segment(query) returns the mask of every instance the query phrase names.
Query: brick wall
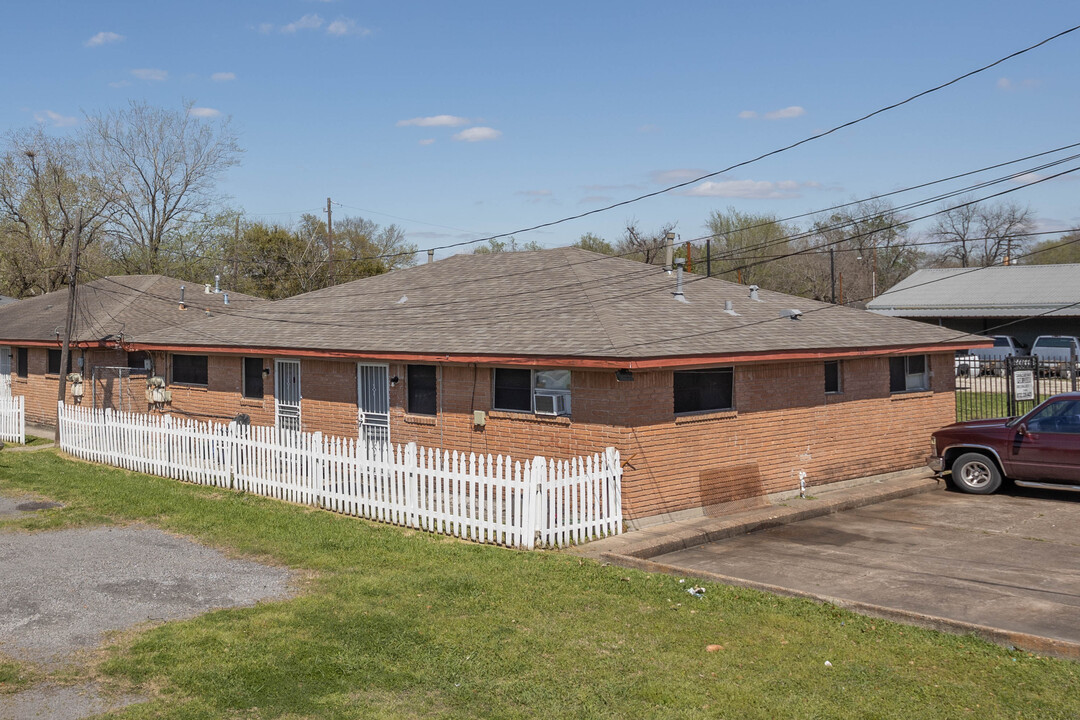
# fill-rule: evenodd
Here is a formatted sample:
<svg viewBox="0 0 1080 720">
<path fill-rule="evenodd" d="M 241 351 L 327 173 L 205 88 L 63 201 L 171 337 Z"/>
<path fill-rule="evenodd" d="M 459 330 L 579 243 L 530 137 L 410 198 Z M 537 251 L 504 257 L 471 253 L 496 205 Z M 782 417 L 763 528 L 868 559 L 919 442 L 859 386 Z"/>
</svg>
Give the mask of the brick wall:
<svg viewBox="0 0 1080 720">
<path fill-rule="evenodd" d="M 624 509 L 628 518 L 638 518 L 797 489 L 801 471 L 810 487 L 857 477 L 919 466 L 928 452 L 928 433 L 954 420 L 954 386 L 952 353 L 931 355 L 932 384 L 929 391 L 890 394 L 887 357 L 842 361 L 842 393 L 825 395 L 823 362 L 737 365 L 734 377 L 735 410 L 675 417 L 672 371 L 635 372 L 633 382 L 617 382 L 613 371 L 574 371 L 572 377 L 572 417 L 555 418 L 492 410 L 492 368 L 468 366 L 438 367 L 439 415 L 427 416 L 407 413 L 407 366 L 393 363 L 388 372 L 399 381 L 390 389 L 392 442 L 415 441 L 427 447 L 481 453 L 510 454 L 518 461 L 541 455 L 565 459 L 617 446 L 625 462 Z M 170 385 L 173 401 L 163 411 L 205 419 L 228 420 L 243 411 L 258 425 L 274 424 L 274 358 L 262 358 L 269 371 L 262 400 L 242 398 L 242 357 L 210 356 L 206 387 Z M 355 438 L 358 434 L 356 363 L 306 358 L 301 361 L 302 429 Z M 45 363 L 45 350 L 31 351 L 31 374 Z M 166 355 L 155 354 L 155 372 L 169 378 Z M 474 425 L 473 410 L 486 411 L 486 426 Z M 42 403 L 43 412 L 55 412 Z"/>
</svg>

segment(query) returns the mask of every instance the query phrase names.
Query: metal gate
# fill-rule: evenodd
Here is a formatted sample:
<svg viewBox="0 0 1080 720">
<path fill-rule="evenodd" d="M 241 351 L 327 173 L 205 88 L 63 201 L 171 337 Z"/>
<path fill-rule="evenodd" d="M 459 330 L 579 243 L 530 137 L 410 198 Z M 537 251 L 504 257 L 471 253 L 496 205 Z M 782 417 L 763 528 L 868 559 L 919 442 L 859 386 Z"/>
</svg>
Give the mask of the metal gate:
<svg viewBox="0 0 1080 720">
<path fill-rule="evenodd" d="M 1077 361 L 1075 357 L 1060 361 L 1047 360 L 1032 356 L 980 356 L 958 355 L 956 362 L 956 419 L 960 421 L 1018 416 L 1024 414 L 1049 397 L 1064 392 L 1075 391 L 1077 387 Z"/>
<path fill-rule="evenodd" d="M 357 369 L 358 397 L 358 419 L 361 439 L 368 445 L 389 443 L 390 438 L 389 427 L 389 365 L 358 364 Z"/>
<path fill-rule="evenodd" d="M 275 377 L 274 381 L 276 424 L 279 429 L 284 430 L 297 431 L 301 430 L 301 402 L 300 361 L 276 359 L 275 364 Z"/>
</svg>

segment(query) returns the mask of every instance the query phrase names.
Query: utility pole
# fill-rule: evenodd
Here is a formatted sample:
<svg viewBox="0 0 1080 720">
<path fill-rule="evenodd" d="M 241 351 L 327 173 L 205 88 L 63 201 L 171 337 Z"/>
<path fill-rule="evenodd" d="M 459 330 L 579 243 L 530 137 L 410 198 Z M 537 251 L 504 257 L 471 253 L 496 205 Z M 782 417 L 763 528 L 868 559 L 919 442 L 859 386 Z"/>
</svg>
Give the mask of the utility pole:
<svg viewBox="0 0 1080 720">
<path fill-rule="evenodd" d="M 235 221 L 234 238 L 234 243 L 232 251 L 232 266 L 233 274 L 231 287 L 235 290 L 239 285 L 238 255 L 240 238 L 240 215 L 238 214 Z"/>
<path fill-rule="evenodd" d="M 328 241 L 328 267 L 329 285 L 335 285 L 334 262 L 334 251 L 333 234 L 332 215 L 331 198 L 328 196 L 326 209 L 327 219 Z"/>
<path fill-rule="evenodd" d="M 685 246 L 686 248 L 686 256 L 687 266 L 686 268 L 687 272 L 692 272 L 692 244 L 688 241 Z"/>
<path fill-rule="evenodd" d="M 711 236 L 706 239 L 706 276 L 711 278 Z"/>
<path fill-rule="evenodd" d="M 60 369 L 58 381 L 58 407 L 56 428 L 54 438 L 56 445 L 60 445 L 60 428 L 59 405 L 66 402 L 66 388 L 70 350 L 71 337 L 73 329 L 76 299 L 76 292 L 77 274 L 83 224 L 83 212 L 80 207 L 76 212 L 76 223 L 75 232 L 72 243 L 68 279 L 69 288 L 65 332 L 62 347 Z"/>
<path fill-rule="evenodd" d="M 829 250 L 830 258 L 831 293 L 831 302 L 836 305 L 836 284 L 835 261 L 835 247 L 830 246 Z"/>
</svg>

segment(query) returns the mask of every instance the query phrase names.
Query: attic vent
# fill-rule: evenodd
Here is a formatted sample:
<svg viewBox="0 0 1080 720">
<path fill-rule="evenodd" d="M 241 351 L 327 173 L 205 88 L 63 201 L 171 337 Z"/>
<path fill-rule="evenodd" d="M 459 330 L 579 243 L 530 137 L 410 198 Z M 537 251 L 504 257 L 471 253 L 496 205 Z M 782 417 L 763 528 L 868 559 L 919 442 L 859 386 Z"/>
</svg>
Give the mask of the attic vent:
<svg viewBox="0 0 1080 720">
<path fill-rule="evenodd" d="M 801 310 L 790 308 L 786 309 L 779 310 L 779 316 L 783 318 L 783 317 L 787 317 L 793 320 L 799 320 L 803 314 Z"/>
<path fill-rule="evenodd" d="M 755 285 L 749 285 L 749 296 L 751 300 L 756 301 L 761 301 L 758 295 L 759 286 Z"/>
<path fill-rule="evenodd" d="M 730 300 L 726 300 L 724 307 L 724 312 L 728 314 L 733 316 L 737 316 L 737 313 L 733 309 L 733 302 Z"/>
</svg>

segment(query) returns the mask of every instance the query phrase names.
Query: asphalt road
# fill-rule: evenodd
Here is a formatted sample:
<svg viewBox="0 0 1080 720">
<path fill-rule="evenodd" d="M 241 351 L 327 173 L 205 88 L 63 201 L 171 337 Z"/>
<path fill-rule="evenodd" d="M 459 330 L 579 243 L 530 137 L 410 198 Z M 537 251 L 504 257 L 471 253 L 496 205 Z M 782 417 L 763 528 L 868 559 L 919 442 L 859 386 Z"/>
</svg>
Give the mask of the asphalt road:
<svg viewBox="0 0 1080 720">
<path fill-rule="evenodd" d="M 653 557 L 655 562 L 836 598 L 867 603 L 1067 641 L 1080 642 L 1080 494 L 1012 489 L 994 496 L 974 496 L 943 490 L 886 502 Z"/>
</svg>

